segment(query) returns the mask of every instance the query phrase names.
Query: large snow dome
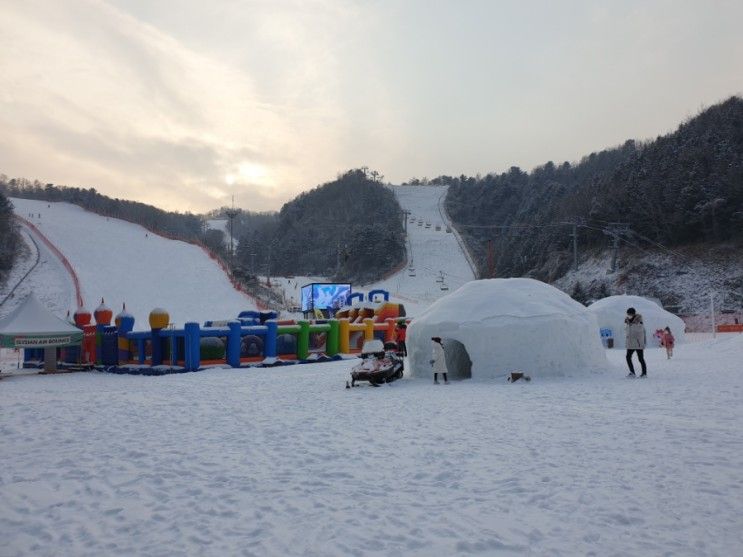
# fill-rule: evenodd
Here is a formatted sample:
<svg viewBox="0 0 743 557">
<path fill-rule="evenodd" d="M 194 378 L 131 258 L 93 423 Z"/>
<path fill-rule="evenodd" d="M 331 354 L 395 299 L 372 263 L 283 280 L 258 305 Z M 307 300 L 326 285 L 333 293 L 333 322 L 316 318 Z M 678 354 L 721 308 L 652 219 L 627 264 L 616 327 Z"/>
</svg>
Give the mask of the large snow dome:
<svg viewBox="0 0 743 557">
<path fill-rule="evenodd" d="M 586 308 L 563 292 L 540 281 L 522 278 L 490 279 L 469 282 L 456 291 L 432 304 L 422 315 L 411 322 L 408 335 L 409 360 L 413 377 L 432 378 L 430 362 L 432 351 L 431 337 L 440 336 L 444 341 L 450 372 L 469 357 L 471 361 L 471 378 L 476 379 L 502 378 L 513 371 L 523 371 L 535 377 L 573 375 L 606 370 L 608 365 L 595 318 Z"/>
<path fill-rule="evenodd" d="M 646 298 L 632 295 L 618 295 L 604 298 L 595 302 L 589 306 L 588 310 L 596 316 L 600 328 L 610 329 L 614 340 L 614 347 L 624 349 L 626 344 L 624 321 L 627 309 L 633 307 L 642 315 L 646 333 L 648 347 L 659 346 L 659 342 L 652 336 L 657 329 L 664 329 L 667 325 L 671 330 L 677 342 L 685 342 L 685 324 L 681 318 L 665 310 L 658 304 Z"/>
</svg>

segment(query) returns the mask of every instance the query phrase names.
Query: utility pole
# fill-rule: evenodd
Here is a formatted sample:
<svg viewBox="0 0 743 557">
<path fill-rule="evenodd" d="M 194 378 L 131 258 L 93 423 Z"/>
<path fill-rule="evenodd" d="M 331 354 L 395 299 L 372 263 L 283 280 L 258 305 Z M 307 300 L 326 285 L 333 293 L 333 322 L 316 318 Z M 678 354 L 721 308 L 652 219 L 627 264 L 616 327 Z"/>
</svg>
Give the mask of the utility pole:
<svg viewBox="0 0 743 557">
<path fill-rule="evenodd" d="M 572 229 L 572 233 L 569 235 L 572 237 L 573 259 L 573 269 L 577 271 L 578 267 L 578 246 L 577 242 L 578 234 L 577 229 L 584 224 L 584 220 L 581 218 L 576 218 L 571 222 Z"/>
<path fill-rule="evenodd" d="M 340 274 L 341 260 L 340 248 L 340 244 L 341 243 L 337 242 L 336 249 L 336 269 L 335 273 L 337 278 Z"/>
<path fill-rule="evenodd" d="M 628 233 L 630 231 L 630 227 L 629 223 L 609 223 L 603 232 L 613 238 L 612 250 L 611 272 L 615 272 L 617 268 L 617 264 L 618 252 L 620 245 L 621 236 Z"/>
<path fill-rule="evenodd" d="M 495 266 L 494 257 L 493 240 L 489 238 L 488 243 L 488 252 L 487 256 L 488 268 L 488 278 L 495 278 Z"/>
<path fill-rule="evenodd" d="M 578 267 L 578 263 L 577 240 L 577 223 L 573 221 L 572 226 L 572 232 L 571 237 L 572 235 L 573 253 L 573 268 L 576 272 Z"/>
<path fill-rule="evenodd" d="M 715 312 L 714 297 L 716 293 L 715 291 L 710 291 L 710 304 L 711 318 L 713 338 L 716 338 L 716 327 Z"/>
<path fill-rule="evenodd" d="M 275 244 L 275 240 L 269 243 L 268 247 L 267 270 L 267 280 L 266 284 L 269 288 L 271 285 L 270 280 L 271 270 L 271 266 L 272 252 Z"/>
<path fill-rule="evenodd" d="M 402 210 L 403 218 L 403 223 L 404 231 L 407 235 L 407 228 L 408 218 L 410 214 L 410 211 L 406 210 Z"/>
</svg>

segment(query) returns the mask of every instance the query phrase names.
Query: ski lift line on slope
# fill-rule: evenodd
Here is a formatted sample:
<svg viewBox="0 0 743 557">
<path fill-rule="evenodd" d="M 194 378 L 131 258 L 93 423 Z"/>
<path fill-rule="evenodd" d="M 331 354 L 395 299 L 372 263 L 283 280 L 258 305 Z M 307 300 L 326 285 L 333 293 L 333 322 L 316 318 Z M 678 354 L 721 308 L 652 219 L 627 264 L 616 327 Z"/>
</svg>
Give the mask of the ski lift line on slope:
<svg viewBox="0 0 743 557">
<path fill-rule="evenodd" d="M 422 267 L 425 271 L 429 271 L 428 275 L 435 276 L 439 276 L 440 273 L 443 273 L 445 276 L 457 279 L 466 282 L 472 279 L 451 273 L 433 269 L 433 268 L 423 265 Z"/>
<path fill-rule="evenodd" d="M 652 255 L 651 253 L 643 248 L 637 244 L 627 239 L 626 236 L 623 236 L 622 239 L 626 244 L 639 250 L 648 255 Z M 587 225 L 582 225 L 582 227 L 597 231 L 606 233 L 606 230 L 602 228 L 597 228 Z"/>
</svg>

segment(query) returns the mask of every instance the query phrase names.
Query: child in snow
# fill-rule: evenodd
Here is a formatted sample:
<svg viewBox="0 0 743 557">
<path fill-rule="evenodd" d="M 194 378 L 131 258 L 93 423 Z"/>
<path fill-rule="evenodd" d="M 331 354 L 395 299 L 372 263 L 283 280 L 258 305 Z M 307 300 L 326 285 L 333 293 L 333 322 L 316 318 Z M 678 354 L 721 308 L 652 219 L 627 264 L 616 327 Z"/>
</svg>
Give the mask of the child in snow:
<svg viewBox="0 0 743 557">
<path fill-rule="evenodd" d="M 667 354 L 667 358 L 671 359 L 673 352 L 673 348 L 675 343 L 675 339 L 668 325 L 663 331 L 662 341 L 662 345 L 665 346 Z"/>
<path fill-rule="evenodd" d="M 447 372 L 447 368 L 444 350 L 441 337 L 432 337 L 432 358 L 430 362 L 432 366 L 434 374 L 434 383 L 438 385 L 438 373 L 442 373 L 445 384 L 448 383 Z"/>
<path fill-rule="evenodd" d="M 653 334 L 653 338 L 657 340 L 658 344 L 662 347 L 664 346 L 663 336 L 664 330 L 662 329 L 657 329 Z"/>
<path fill-rule="evenodd" d="M 636 351 L 642 370 L 640 377 L 647 377 L 647 373 L 646 364 L 644 358 L 644 350 L 646 343 L 646 336 L 642 316 L 633 307 L 627 309 L 626 317 L 624 321 L 626 332 L 626 359 L 629 369 L 628 377 L 635 377 L 634 367 L 632 361 L 632 353 Z"/>
</svg>

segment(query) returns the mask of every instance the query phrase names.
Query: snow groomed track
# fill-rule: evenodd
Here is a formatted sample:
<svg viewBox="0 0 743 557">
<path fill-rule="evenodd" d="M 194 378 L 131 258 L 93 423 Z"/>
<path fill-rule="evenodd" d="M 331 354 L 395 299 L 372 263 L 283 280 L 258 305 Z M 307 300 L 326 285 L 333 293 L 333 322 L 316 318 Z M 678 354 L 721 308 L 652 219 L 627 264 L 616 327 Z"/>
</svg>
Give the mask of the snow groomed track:
<svg viewBox="0 0 743 557">
<path fill-rule="evenodd" d="M 379 288 L 385 289 L 405 305 L 410 314 L 415 315 L 436 300 L 475 278 L 473 268 L 443 208 L 443 203 L 448 187 L 444 186 L 395 186 L 394 191 L 402 208 L 409 212 L 407 225 L 408 237 L 407 265 L 393 276 L 372 285 L 366 285 L 362 288 L 368 290 Z"/>
</svg>

